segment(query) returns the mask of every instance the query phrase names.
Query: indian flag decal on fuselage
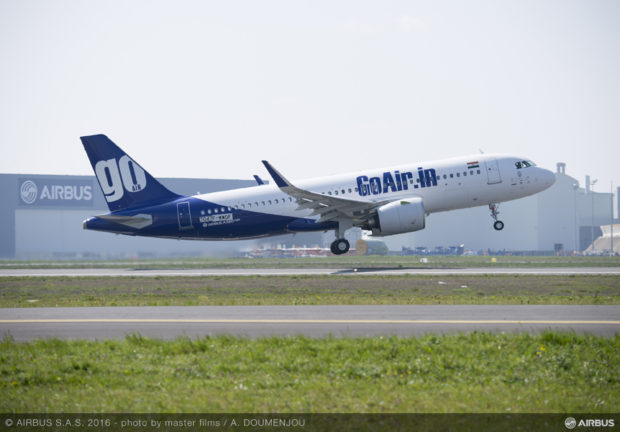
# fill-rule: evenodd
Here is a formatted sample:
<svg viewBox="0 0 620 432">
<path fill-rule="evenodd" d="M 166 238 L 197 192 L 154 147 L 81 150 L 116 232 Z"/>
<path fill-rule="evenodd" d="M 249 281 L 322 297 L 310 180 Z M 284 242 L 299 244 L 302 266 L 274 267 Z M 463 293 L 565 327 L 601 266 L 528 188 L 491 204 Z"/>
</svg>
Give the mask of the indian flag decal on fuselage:
<svg viewBox="0 0 620 432">
<path fill-rule="evenodd" d="M 474 161 L 472 162 L 467 162 L 467 168 L 470 169 L 479 168 L 479 163 L 478 161 Z"/>
</svg>

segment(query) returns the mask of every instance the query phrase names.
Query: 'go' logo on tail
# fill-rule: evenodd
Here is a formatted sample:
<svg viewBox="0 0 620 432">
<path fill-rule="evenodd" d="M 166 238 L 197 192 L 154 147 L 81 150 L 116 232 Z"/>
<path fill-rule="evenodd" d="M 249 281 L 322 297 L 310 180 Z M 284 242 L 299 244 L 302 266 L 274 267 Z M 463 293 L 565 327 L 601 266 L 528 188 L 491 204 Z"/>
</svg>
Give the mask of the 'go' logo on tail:
<svg viewBox="0 0 620 432">
<path fill-rule="evenodd" d="M 144 189 L 147 183 L 145 172 L 139 165 L 128 156 L 124 155 L 117 162 L 114 158 L 97 162 L 95 166 L 95 172 L 98 179 L 107 202 L 114 202 L 122 198 L 126 189 L 129 192 L 138 192 Z"/>
</svg>

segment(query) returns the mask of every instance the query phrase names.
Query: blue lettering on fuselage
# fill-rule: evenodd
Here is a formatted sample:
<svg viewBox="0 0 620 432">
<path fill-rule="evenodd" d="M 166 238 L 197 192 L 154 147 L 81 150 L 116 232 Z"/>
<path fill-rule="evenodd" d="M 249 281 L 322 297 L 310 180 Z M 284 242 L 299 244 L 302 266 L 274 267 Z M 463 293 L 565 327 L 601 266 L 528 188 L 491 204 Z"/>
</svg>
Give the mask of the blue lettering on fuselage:
<svg viewBox="0 0 620 432">
<path fill-rule="evenodd" d="M 401 172 L 397 170 L 393 172 L 384 172 L 381 177 L 358 176 L 356 180 L 357 182 L 358 194 L 361 196 L 375 195 L 401 191 L 409 189 L 409 182 L 414 180 L 414 172 Z M 417 177 L 417 183 L 414 184 L 414 188 L 423 188 L 437 186 L 437 178 L 435 169 L 425 169 L 419 167 L 415 177 Z"/>
</svg>

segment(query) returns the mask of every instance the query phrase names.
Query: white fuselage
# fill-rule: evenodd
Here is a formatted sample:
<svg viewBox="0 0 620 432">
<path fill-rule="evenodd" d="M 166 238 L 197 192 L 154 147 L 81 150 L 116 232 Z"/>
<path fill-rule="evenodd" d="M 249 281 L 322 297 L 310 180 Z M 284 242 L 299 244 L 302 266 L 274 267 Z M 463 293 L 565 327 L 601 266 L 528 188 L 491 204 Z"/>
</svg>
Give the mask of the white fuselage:
<svg viewBox="0 0 620 432">
<path fill-rule="evenodd" d="M 503 202 L 528 196 L 539 192 L 551 186 L 555 180 L 554 172 L 531 165 L 518 168 L 516 164 L 523 164 L 527 159 L 506 155 L 481 154 L 469 156 L 368 170 L 326 177 L 294 181 L 296 187 L 317 193 L 359 201 L 374 202 L 392 201 L 414 197 L 420 197 L 423 201 L 426 214 Z M 282 191 L 274 184 L 198 195 L 194 198 L 236 209 L 300 218 L 318 218 L 309 210 L 298 210 L 295 200 Z M 383 182 L 379 182 L 379 188 L 365 195 L 360 194 L 359 177 L 383 179 L 386 173 L 390 173 L 394 182 L 387 185 Z M 436 184 L 421 186 L 419 168 L 426 170 L 433 169 L 436 179 Z M 377 186 L 362 180 L 361 186 Z M 413 173 L 403 178 L 402 173 Z M 395 178 L 400 175 L 399 181 Z"/>
</svg>

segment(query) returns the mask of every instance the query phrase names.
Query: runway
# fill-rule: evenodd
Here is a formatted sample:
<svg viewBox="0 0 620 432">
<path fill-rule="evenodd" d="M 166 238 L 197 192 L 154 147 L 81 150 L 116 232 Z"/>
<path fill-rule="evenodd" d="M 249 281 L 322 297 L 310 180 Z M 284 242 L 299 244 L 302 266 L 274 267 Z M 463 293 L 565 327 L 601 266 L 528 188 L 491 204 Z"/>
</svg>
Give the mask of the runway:
<svg viewBox="0 0 620 432">
<path fill-rule="evenodd" d="M 588 333 L 610 337 L 620 332 L 620 306 L 551 306 L 547 305 L 527 306 L 461 305 L 406 305 L 402 306 L 223 306 L 177 307 L 103 307 L 81 308 L 32 308 L 0 309 L 0 336 L 9 335 L 19 342 L 41 338 L 82 339 L 98 340 L 123 338 L 128 334 L 139 333 L 144 336 L 163 339 L 173 339 L 180 336 L 195 337 L 223 334 L 252 337 L 305 335 L 311 337 L 322 337 L 331 335 L 335 337 L 386 336 L 417 336 L 427 334 L 443 334 L 478 331 L 491 332 L 524 332 L 537 333 L 548 329 Z"/>
<path fill-rule="evenodd" d="M 220 276 L 284 276 L 317 275 L 371 276 L 382 275 L 527 275 L 620 275 L 620 267 L 550 267 L 546 268 L 536 267 L 513 268 L 507 267 L 459 268 L 361 268 L 345 268 L 338 269 L 320 268 L 236 268 L 224 269 L 220 268 L 188 269 L 146 269 L 124 268 L 63 268 L 41 269 L 0 269 L 0 277 L 50 277 L 54 276 L 75 277 L 95 276 L 100 277 L 149 277 Z"/>
</svg>

